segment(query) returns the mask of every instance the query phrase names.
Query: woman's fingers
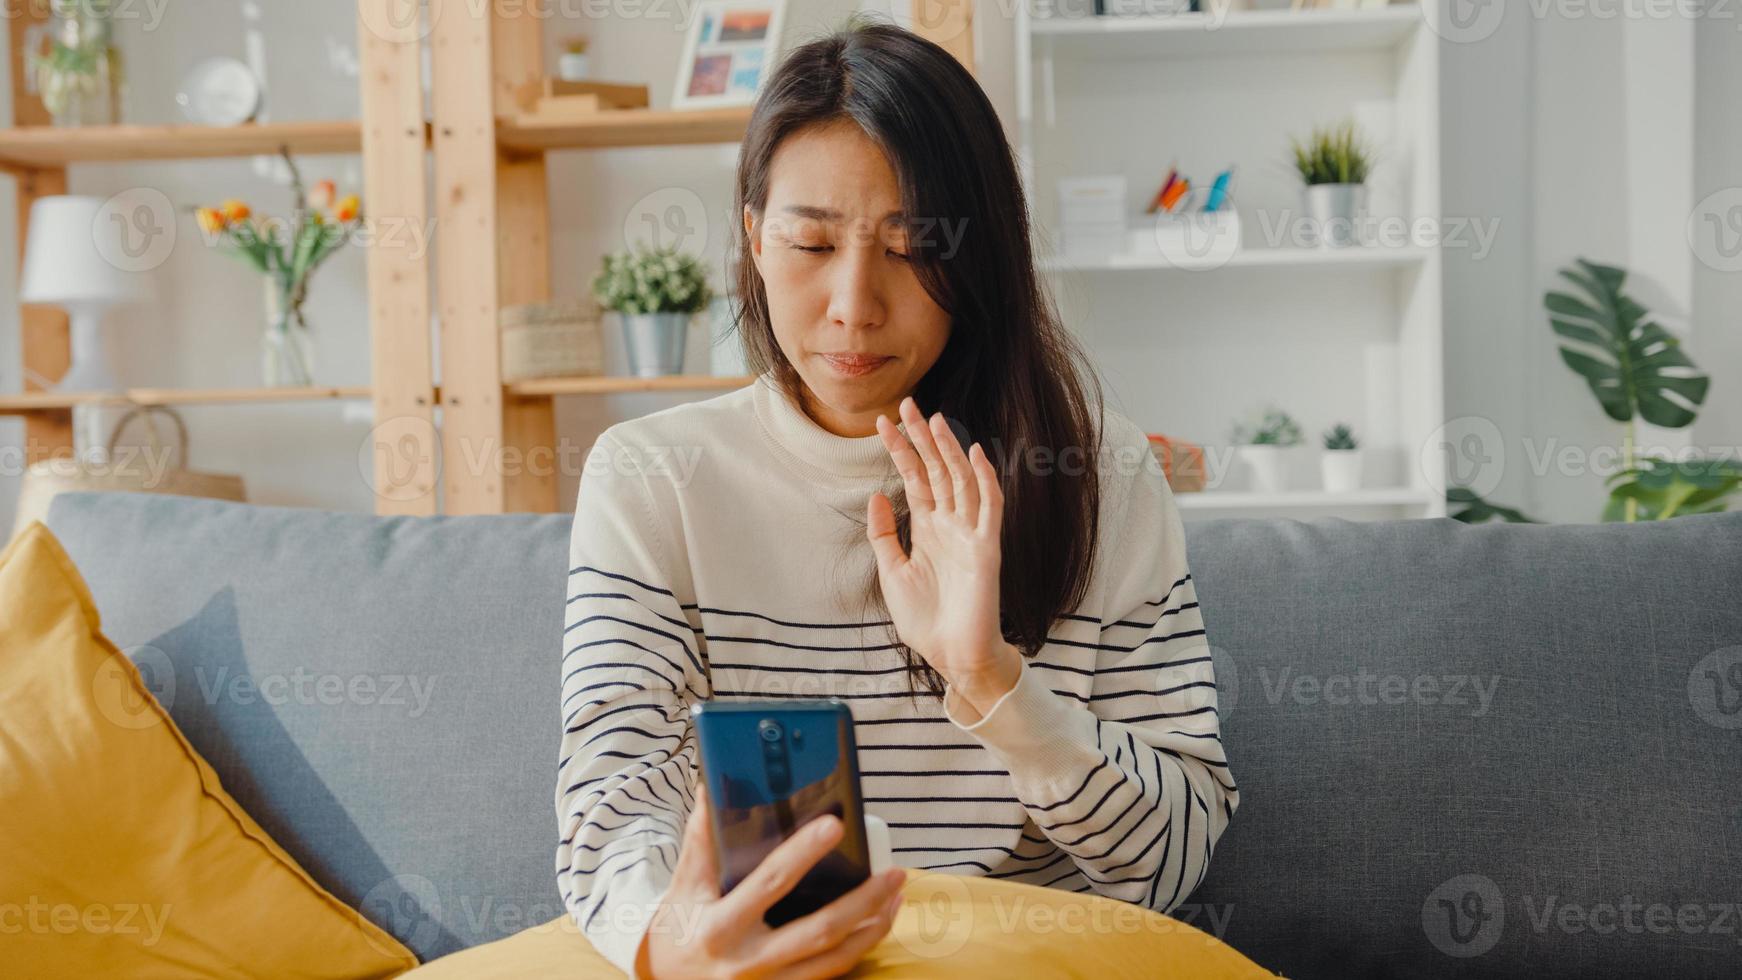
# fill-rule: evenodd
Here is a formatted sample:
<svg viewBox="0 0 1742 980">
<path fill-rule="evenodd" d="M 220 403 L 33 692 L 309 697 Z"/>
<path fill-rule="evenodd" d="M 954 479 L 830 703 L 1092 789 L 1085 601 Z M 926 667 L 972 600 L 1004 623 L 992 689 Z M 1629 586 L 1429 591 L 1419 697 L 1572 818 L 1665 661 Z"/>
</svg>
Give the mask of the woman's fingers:
<svg viewBox="0 0 1742 980">
<path fill-rule="evenodd" d="M 930 432 L 939 450 L 950 477 L 955 501 L 954 513 L 972 522 L 977 518 L 979 507 L 979 494 L 977 486 L 977 476 L 959 441 L 941 412 L 932 416 Z"/>
<path fill-rule="evenodd" d="M 867 535 L 879 568 L 886 571 L 898 570 L 907 558 L 899 539 L 892 504 L 881 492 L 873 493 L 868 500 L 867 521 Z"/>
<path fill-rule="evenodd" d="M 892 869 L 880 875 L 873 875 L 849 892 L 819 909 L 772 931 L 762 951 L 766 963 L 783 966 L 824 954 L 835 948 L 858 927 L 879 916 L 890 905 L 892 896 L 897 895 L 905 883 L 905 873 L 899 869 Z"/>
<path fill-rule="evenodd" d="M 905 430 L 923 464 L 928 484 L 930 497 L 936 509 L 954 512 L 953 492 L 946 469 L 931 434 L 929 426 L 913 398 L 909 396 L 903 399 L 900 408 L 906 426 Z"/>
<path fill-rule="evenodd" d="M 979 511 L 977 519 L 977 527 L 993 540 L 1001 540 L 1000 536 L 1003 507 L 1003 498 L 997 471 L 979 443 L 975 443 L 970 452 L 970 460 L 977 478 L 979 490 Z"/>
<path fill-rule="evenodd" d="M 790 891 L 809 870 L 841 840 L 843 829 L 841 820 L 830 814 L 811 821 L 782 842 L 720 901 L 729 918 L 728 927 L 747 931 L 762 926 L 763 913 Z"/>
<path fill-rule="evenodd" d="M 846 973 L 879 943 L 889 933 L 900 907 L 899 891 L 896 898 L 879 911 L 876 918 L 856 931 L 849 934 L 835 948 L 788 966 L 773 974 L 780 980 L 817 980 L 841 976 Z"/>
<path fill-rule="evenodd" d="M 696 787 L 696 803 L 686 823 L 676 866 L 673 870 L 673 888 L 682 888 L 687 894 L 697 894 L 710 898 L 718 898 L 719 875 L 706 799 L 705 784 Z"/>
<path fill-rule="evenodd" d="M 934 506 L 923 462 L 908 440 L 897 427 L 895 423 L 880 415 L 875 423 L 886 449 L 892 457 L 903 480 L 910 512 L 922 512 L 931 510 Z"/>
</svg>

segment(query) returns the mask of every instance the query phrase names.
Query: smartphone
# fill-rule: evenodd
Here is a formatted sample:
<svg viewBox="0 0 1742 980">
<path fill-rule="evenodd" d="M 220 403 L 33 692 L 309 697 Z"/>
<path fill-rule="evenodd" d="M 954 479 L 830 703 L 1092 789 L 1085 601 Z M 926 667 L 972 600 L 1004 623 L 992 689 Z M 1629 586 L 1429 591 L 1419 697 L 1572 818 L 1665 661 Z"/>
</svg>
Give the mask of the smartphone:
<svg viewBox="0 0 1742 980">
<path fill-rule="evenodd" d="M 843 822 L 843 838 L 780 900 L 765 913 L 764 920 L 774 928 L 823 907 L 868 879 L 870 866 L 852 715 L 847 703 L 837 699 L 808 700 L 711 700 L 698 704 L 692 713 L 699 740 L 702 776 L 706 785 L 722 895 L 734 888 L 781 842 L 812 819 L 832 813 Z"/>
</svg>

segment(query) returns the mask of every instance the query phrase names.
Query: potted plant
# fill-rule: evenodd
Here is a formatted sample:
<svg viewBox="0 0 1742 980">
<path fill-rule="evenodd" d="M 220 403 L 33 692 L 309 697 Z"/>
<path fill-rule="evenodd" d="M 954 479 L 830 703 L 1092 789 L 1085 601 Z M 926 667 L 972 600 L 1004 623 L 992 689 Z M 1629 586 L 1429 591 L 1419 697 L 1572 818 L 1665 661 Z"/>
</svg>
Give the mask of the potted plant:
<svg viewBox="0 0 1742 980">
<path fill-rule="evenodd" d="M 1362 455 L 1357 440 L 1353 434 L 1350 426 L 1344 423 L 1339 423 L 1323 434 L 1323 450 L 1320 458 L 1322 482 L 1326 491 L 1336 493 L 1353 491 L 1360 487 L 1362 474 Z"/>
<path fill-rule="evenodd" d="M 588 78 L 588 58 L 586 53 L 589 45 L 589 38 L 583 35 L 576 35 L 564 39 L 562 43 L 562 51 L 558 61 L 558 77 L 566 81 L 580 81 Z"/>
<path fill-rule="evenodd" d="M 1298 445 L 1300 441 L 1299 425 L 1285 412 L 1273 408 L 1264 412 L 1261 423 L 1253 427 L 1237 424 L 1234 435 L 1238 456 L 1250 470 L 1252 488 L 1261 492 L 1280 492 L 1288 488 L 1285 449 Z"/>
<path fill-rule="evenodd" d="M 257 216 L 245 202 L 230 198 L 218 207 L 196 207 L 197 223 L 205 235 L 229 246 L 229 251 L 263 274 L 266 330 L 262 337 L 262 373 L 265 386 L 307 386 L 314 383 L 312 339 L 303 311 L 310 279 L 316 270 L 349 239 L 362 222 L 361 201 L 355 193 L 340 198 L 333 180 L 321 180 L 306 192 L 298 169 L 287 149 L 281 152 L 289 169 L 294 204 L 290 219 Z"/>
<path fill-rule="evenodd" d="M 632 376 L 655 377 L 682 373 L 686 338 L 691 316 L 707 307 L 713 295 L 698 259 L 679 253 L 674 245 L 660 249 L 640 244 L 628 252 L 607 254 L 591 289 L 603 308 L 619 314 Z"/>
<path fill-rule="evenodd" d="M 1680 458 L 1643 451 L 1638 445 L 1637 421 L 1668 430 L 1692 426 L 1710 389 L 1710 376 L 1700 370 L 1672 333 L 1626 290 L 1627 270 L 1579 258 L 1559 272 L 1577 291 L 1549 291 L 1543 300 L 1564 364 L 1585 380 L 1604 415 L 1621 424 L 1618 470 L 1605 479 L 1610 491 L 1600 518 L 1604 521 L 1636 522 L 1726 511 L 1742 494 L 1742 464 L 1721 454 Z M 1472 524 L 1490 520 L 1535 523 L 1517 509 L 1497 505 L 1464 486 L 1447 489 L 1447 501 L 1464 507 L 1449 516 Z"/>
<path fill-rule="evenodd" d="M 1307 141 L 1292 140 L 1295 166 L 1303 182 L 1302 203 L 1316 242 L 1321 247 L 1344 247 L 1357 244 L 1356 223 L 1366 205 L 1366 181 L 1372 166 L 1372 153 L 1364 144 L 1353 121 L 1338 126 L 1315 129 Z"/>
</svg>

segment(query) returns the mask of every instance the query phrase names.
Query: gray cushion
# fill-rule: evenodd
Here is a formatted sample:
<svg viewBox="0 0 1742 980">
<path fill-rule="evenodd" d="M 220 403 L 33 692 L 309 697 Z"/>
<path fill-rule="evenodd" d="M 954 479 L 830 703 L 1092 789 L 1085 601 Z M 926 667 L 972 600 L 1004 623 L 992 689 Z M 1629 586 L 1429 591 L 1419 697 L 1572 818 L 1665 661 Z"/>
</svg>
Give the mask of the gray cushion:
<svg viewBox="0 0 1742 980">
<path fill-rule="evenodd" d="M 506 935 L 562 914 L 554 873 L 556 826 L 553 798 L 560 726 L 556 676 L 570 519 L 566 516 L 390 518 L 148 495 L 74 494 L 55 498 L 47 521 L 90 584 L 108 636 L 136 659 L 180 726 L 243 807 L 323 885 L 399 937 L 424 959 Z"/>
<path fill-rule="evenodd" d="M 1244 801 L 1202 887 L 1181 911 L 1269 968 L 1297 977 L 1635 974 L 1699 977 L 1735 972 L 1742 756 L 1742 514 L 1684 518 L 1660 525 L 1467 528 L 1445 520 L 1376 523 L 1227 520 L 1188 525 L 1190 556 L 1223 687 L 1225 738 Z M 558 644 L 569 519 L 565 516 L 385 518 L 150 496 L 77 494 L 57 497 L 48 520 L 92 585 L 108 634 L 140 661 L 182 727 L 241 802 L 313 875 L 429 958 L 561 914 L 553 876 Z M 1627 911 L 1625 901 L 1703 917 L 1704 927 L 1658 933 L 1662 912 Z M 269 701 L 231 684 L 244 675 L 268 686 Z M 331 697 L 354 676 L 375 687 Z"/>
</svg>

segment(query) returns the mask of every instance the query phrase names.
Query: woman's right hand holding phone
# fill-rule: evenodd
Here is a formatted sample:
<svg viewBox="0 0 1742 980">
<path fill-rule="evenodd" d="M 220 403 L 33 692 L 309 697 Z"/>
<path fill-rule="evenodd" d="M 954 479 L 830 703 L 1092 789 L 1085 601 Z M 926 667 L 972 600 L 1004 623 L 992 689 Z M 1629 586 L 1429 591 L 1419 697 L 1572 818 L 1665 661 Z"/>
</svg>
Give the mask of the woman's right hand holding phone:
<svg viewBox="0 0 1742 980">
<path fill-rule="evenodd" d="M 705 790 L 698 787 L 696 803 L 687 823 L 671 885 L 638 950 L 636 974 L 649 980 L 686 980 L 690 978 L 825 978 L 845 974 L 891 930 L 906 875 L 897 867 L 874 876 L 825 907 L 773 929 L 762 918 L 842 838 L 841 820 L 827 815 L 807 823 L 777 847 L 727 895 L 721 895 Z"/>
</svg>

